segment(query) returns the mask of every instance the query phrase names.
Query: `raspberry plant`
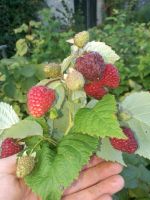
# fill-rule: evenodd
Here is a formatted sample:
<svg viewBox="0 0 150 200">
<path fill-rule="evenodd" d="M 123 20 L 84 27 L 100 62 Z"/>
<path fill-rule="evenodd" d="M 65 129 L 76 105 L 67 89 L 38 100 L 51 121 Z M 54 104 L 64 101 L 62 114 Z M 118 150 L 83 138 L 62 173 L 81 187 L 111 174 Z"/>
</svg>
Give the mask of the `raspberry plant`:
<svg viewBox="0 0 150 200">
<path fill-rule="evenodd" d="M 111 145 L 110 139 L 121 140 L 124 144 L 128 145 L 128 140 L 132 145 L 128 134 L 124 134 L 121 127 L 125 127 L 130 128 L 135 135 L 134 142 L 135 140 L 138 148 L 134 153 L 150 159 L 149 141 L 150 125 L 150 92 L 136 92 L 122 98 L 122 101 L 117 102 L 114 95 L 111 94 L 110 88 L 116 88 L 119 84 L 120 79 L 117 67 L 114 66 L 119 57 L 112 49 L 111 47 L 102 42 L 90 41 L 85 40 L 84 34 L 79 34 L 79 36 L 68 41 L 72 44 L 70 56 L 64 59 L 61 65 L 61 73 L 56 77 L 44 79 L 35 86 L 36 91 L 32 92 L 32 87 L 28 94 L 28 111 L 31 115 L 22 120 L 19 119 L 11 107 L 5 103 L 0 103 L 1 132 L 0 130 L 2 140 L 9 138 L 17 139 L 24 144 L 24 149 L 20 152 L 19 157 L 17 162 L 19 171 L 17 174 L 23 173 L 20 177 L 24 177 L 24 180 L 31 189 L 44 200 L 60 200 L 63 192 L 78 176 L 83 167 L 89 160 L 91 155 L 96 154 L 107 160 L 120 162 L 121 164 L 125 165 L 122 154 L 123 146 L 118 150 Z M 90 94 L 87 91 L 87 84 L 91 85 L 97 83 L 95 87 L 90 87 Z M 95 59 L 95 54 L 103 59 L 103 64 Z M 103 68 L 98 77 L 92 72 Z M 97 88 L 99 93 L 102 89 L 107 90 L 101 95 L 97 96 Z M 24 160 L 28 160 L 34 155 L 32 162 L 28 163 Z M 80 70 L 80 62 L 77 61 L 84 59 L 82 63 L 82 70 Z M 80 43 L 85 44 L 76 46 L 78 44 L 77 37 Z M 42 88 L 42 94 L 37 89 Z M 56 65 L 51 65 L 51 70 Z M 39 115 L 34 115 L 36 110 Z M 88 61 L 92 62 L 90 67 Z M 42 70 L 46 73 L 44 66 Z M 111 66 L 108 71 L 107 66 Z M 26 154 L 27 159 L 23 159 Z M 89 70 L 85 71 L 87 66 Z M 73 72 L 75 76 L 71 76 Z M 86 78 L 90 75 L 90 79 Z M 74 39 L 76 40 L 74 45 Z M 96 95 L 90 95 L 92 93 Z M 127 150 L 128 153 L 132 153 Z"/>
</svg>

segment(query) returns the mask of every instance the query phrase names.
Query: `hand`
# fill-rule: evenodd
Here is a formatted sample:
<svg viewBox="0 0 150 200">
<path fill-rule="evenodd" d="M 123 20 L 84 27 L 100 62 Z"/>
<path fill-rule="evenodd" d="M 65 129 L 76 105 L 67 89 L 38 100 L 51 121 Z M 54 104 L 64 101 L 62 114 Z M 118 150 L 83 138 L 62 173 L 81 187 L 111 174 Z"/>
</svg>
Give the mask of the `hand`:
<svg viewBox="0 0 150 200">
<path fill-rule="evenodd" d="M 73 183 L 71 187 L 66 190 L 63 195 L 62 200 L 80 200 L 84 199 L 89 200 L 112 200 L 111 195 L 117 192 L 123 188 L 124 182 L 122 177 L 118 175 L 122 170 L 122 166 L 116 163 L 106 162 L 101 159 L 94 156 L 90 163 L 83 170 L 80 175 L 79 179 Z M 17 178 L 15 174 L 16 172 L 16 156 L 10 156 L 12 157 L 1 159 L 0 162 L 0 200 L 40 200 L 40 198 L 33 194 L 31 190 L 24 184 L 23 180 Z"/>
<path fill-rule="evenodd" d="M 17 178 L 16 175 L 16 154 L 15 156 L 7 157 L 9 158 L 0 159 L 0 200 L 41 200 L 37 196 L 33 194 L 29 188 L 24 184 L 23 180 Z"/>
<path fill-rule="evenodd" d="M 62 200 L 85 200 L 83 199 L 90 200 L 112 200 L 112 195 L 118 192 L 122 189 L 124 185 L 124 181 L 122 177 L 118 174 L 122 171 L 123 167 L 119 164 L 110 162 L 107 162 L 95 156 L 94 155 L 90 162 L 83 170 L 80 174 L 79 179 L 73 183 L 71 187 L 64 192 L 64 196 Z"/>
</svg>

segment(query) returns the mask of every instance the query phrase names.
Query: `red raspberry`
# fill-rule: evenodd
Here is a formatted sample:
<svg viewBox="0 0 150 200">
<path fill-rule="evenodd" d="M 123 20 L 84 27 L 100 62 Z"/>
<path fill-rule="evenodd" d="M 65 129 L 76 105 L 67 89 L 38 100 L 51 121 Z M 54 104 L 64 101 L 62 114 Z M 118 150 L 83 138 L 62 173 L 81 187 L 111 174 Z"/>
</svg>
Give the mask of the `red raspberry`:
<svg viewBox="0 0 150 200">
<path fill-rule="evenodd" d="M 107 92 L 105 88 L 103 88 L 100 82 L 101 81 L 96 81 L 98 82 L 94 82 L 88 83 L 84 85 L 84 89 L 87 95 L 92 97 L 96 99 L 101 99 L 105 94 L 106 96 Z"/>
<path fill-rule="evenodd" d="M 78 58 L 77 58 L 75 66 L 76 70 L 80 72 L 86 79 L 91 81 L 95 81 L 100 79 L 103 73 L 105 66 L 105 64 L 103 58 L 96 52 L 89 52 L 91 53 L 87 53 L 83 55 Z"/>
<path fill-rule="evenodd" d="M 5 158 L 15 154 L 19 152 L 23 149 L 23 145 L 18 144 L 17 142 L 18 141 L 12 138 L 8 138 L 6 139 L 2 142 L 1 149 L 1 158 Z"/>
<path fill-rule="evenodd" d="M 40 117 L 44 115 L 52 106 L 56 98 L 56 95 L 54 90 L 49 88 L 45 86 L 33 86 L 29 91 L 27 95 L 27 104 L 29 112 L 33 117 Z"/>
<path fill-rule="evenodd" d="M 123 131 L 125 135 L 126 135 L 128 139 L 124 139 L 112 138 L 110 140 L 111 143 L 114 148 L 120 151 L 129 153 L 130 154 L 134 153 L 137 150 L 138 146 L 137 142 L 134 136 L 134 134 L 131 129 L 127 128 L 123 128 Z"/>
<path fill-rule="evenodd" d="M 111 64 L 106 64 L 104 72 L 102 76 L 101 82 L 103 86 L 106 86 L 110 88 L 116 88 L 118 87 L 120 82 L 120 78 L 119 73 L 117 68 Z"/>
</svg>

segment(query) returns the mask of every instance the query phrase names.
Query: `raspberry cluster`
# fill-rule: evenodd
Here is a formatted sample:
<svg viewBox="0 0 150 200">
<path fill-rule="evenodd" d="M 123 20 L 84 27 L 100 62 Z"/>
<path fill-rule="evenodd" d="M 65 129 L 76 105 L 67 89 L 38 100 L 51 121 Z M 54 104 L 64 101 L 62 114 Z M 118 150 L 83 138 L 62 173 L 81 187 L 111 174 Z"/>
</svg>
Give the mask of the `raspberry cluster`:
<svg viewBox="0 0 150 200">
<path fill-rule="evenodd" d="M 109 89 L 115 89 L 119 86 L 120 80 L 120 76 L 118 70 L 114 65 L 112 61 L 118 60 L 119 57 L 112 51 L 110 47 L 105 47 L 107 46 L 102 43 L 97 42 L 96 45 L 101 45 L 109 52 L 108 56 L 112 59 L 106 59 L 106 57 L 101 55 L 103 48 L 99 47 L 99 51 L 88 51 L 88 50 L 78 54 L 79 57 L 75 57 L 75 60 L 72 60 L 73 66 L 68 67 L 69 65 L 67 64 L 68 69 L 68 74 L 65 74 L 62 80 L 62 71 L 61 66 L 54 63 L 50 63 L 44 67 L 43 72 L 44 70 L 46 78 L 47 78 L 54 79 L 53 81 L 58 81 L 59 79 L 60 84 L 65 84 L 62 88 L 67 88 L 67 96 L 70 101 L 71 95 L 75 91 L 85 90 L 87 96 L 92 97 L 99 100 L 100 99 L 109 92 Z M 57 99 L 56 90 L 49 88 L 47 84 L 45 85 L 38 85 L 33 87 L 28 91 L 27 98 L 27 105 L 29 114 L 36 118 L 43 117 L 51 108 L 51 118 L 55 119 L 58 114 L 56 108 L 54 107 L 54 103 Z M 123 132 L 127 138 L 126 139 L 110 138 L 110 142 L 112 146 L 116 149 L 120 151 L 129 153 L 133 153 L 137 150 L 138 146 L 137 142 L 132 131 L 128 128 L 122 127 Z M 29 174 L 33 169 L 35 165 L 35 155 L 23 155 L 17 159 L 17 177 L 22 178 Z M 20 152 L 22 151 L 24 146 L 19 144 L 18 141 L 12 138 L 7 138 L 2 142 L 1 149 L 1 153 L 0 157 L 5 158 Z M 88 32 L 85 31 L 78 34 L 74 37 L 74 43 L 78 49 L 84 49 L 86 44 L 88 48 L 89 35 Z M 111 62 L 105 62 L 109 60 Z"/>
<path fill-rule="evenodd" d="M 118 87 L 120 82 L 120 78 L 118 70 L 114 65 L 110 64 L 105 64 L 105 63 L 102 57 L 99 53 L 95 52 L 90 52 L 84 54 L 78 58 L 77 59 L 75 65 L 76 70 L 80 72 L 84 77 L 86 80 L 86 84 L 84 85 L 84 89 L 87 95 L 96 99 L 101 99 L 104 95 L 108 93 L 108 89 L 114 89 Z"/>
</svg>

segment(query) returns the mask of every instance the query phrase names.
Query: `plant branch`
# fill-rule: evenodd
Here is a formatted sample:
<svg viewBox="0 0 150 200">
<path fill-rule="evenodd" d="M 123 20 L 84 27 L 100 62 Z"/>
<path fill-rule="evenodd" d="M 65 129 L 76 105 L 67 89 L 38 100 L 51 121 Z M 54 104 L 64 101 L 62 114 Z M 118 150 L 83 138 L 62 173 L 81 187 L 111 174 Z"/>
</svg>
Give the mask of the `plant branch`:
<svg viewBox="0 0 150 200">
<path fill-rule="evenodd" d="M 52 80 L 50 80 L 43 86 L 47 86 L 52 83 L 56 81 L 63 80 L 61 78 L 63 77 L 61 76 L 57 78 Z"/>
</svg>

